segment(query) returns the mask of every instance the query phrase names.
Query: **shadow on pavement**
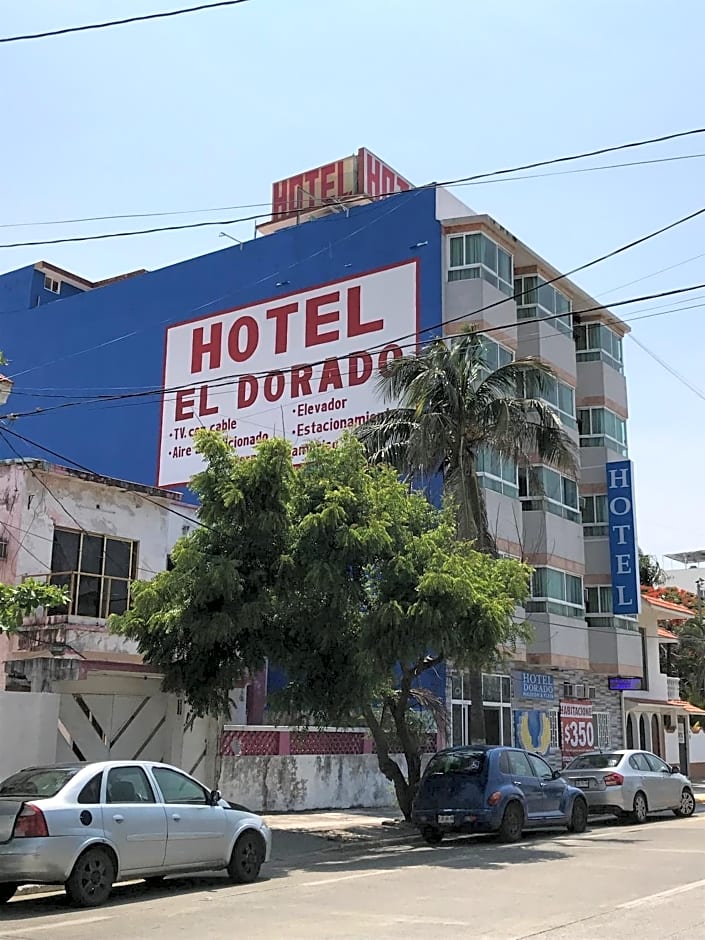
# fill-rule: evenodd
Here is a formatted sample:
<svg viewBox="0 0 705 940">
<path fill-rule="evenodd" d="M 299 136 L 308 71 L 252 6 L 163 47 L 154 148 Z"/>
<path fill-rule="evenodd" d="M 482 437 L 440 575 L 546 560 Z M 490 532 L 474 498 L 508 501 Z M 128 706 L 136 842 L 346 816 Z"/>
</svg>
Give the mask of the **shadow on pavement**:
<svg viewBox="0 0 705 940">
<path fill-rule="evenodd" d="M 140 881 L 116 886 L 108 903 L 97 909 L 96 913 L 130 904 L 157 902 L 176 895 L 228 892 L 234 894 L 256 891 L 259 885 L 271 884 L 297 873 L 307 873 L 324 880 L 325 876 L 379 870 L 381 878 L 385 872 L 423 866 L 472 870 L 500 870 L 519 865 L 534 865 L 570 857 L 582 850 L 576 843 L 583 839 L 588 850 L 590 834 L 605 827 L 589 829 L 585 836 L 571 836 L 549 831 L 528 833 L 521 842 L 510 845 L 498 844 L 492 836 L 471 836 L 449 839 L 437 847 L 429 847 L 409 829 L 399 842 L 398 829 L 394 830 L 395 839 L 373 845 L 361 843 L 330 843 L 318 836 L 292 831 L 275 833 L 275 848 L 271 862 L 264 868 L 262 878 L 254 885 L 234 886 L 224 874 L 168 878 L 161 886 L 151 887 Z M 53 915 L 60 916 L 76 910 L 70 906 L 63 893 L 22 895 L 0 909 L 0 929 L 10 921 L 18 923 Z M 637 841 L 625 833 L 620 837 L 617 825 L 614 839 L 602 840 L 624 844 Z"/>
</svg>

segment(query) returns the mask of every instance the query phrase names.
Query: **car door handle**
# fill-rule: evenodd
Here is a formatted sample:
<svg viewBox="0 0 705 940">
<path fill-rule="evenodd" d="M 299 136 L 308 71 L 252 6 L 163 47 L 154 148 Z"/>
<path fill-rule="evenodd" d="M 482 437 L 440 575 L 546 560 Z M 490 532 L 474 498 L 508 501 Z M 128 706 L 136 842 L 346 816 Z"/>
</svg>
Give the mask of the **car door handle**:
<svg viewBox="0 0 705 940">
<path fill-rule="evenodd" d="M 521 787 L 522 785 L 522 781 L 516 780 L 514 781 L 512 781 L 514 786 Z"/>
<path fill-rule="evenodd" d="M 173 814 L 172 815 L 172 819 L 176 821 L 180 821 L 182 819 L 181 818 L 180 814 L 176 813 L 175 813 Z"/>
<path fill-rule="evenodd" d="M 124 816 L 120 814 L 114 814 L 113 817 L 114 821 L 118 823 L 122 823 L 124 820 Z"/>
</svg>

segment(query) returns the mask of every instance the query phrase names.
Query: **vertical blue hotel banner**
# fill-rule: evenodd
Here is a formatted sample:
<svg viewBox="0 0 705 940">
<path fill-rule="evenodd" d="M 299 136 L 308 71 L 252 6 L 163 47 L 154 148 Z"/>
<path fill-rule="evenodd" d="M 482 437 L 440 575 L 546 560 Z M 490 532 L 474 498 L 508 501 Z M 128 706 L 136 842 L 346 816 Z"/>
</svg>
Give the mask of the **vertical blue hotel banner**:
<svg viewBox="0 0 705 940">
<path fill-rule="evenodd" d="M 629 459 L 606 463 L 609 540 L 611 571 L 613 612 L 615 616 L 634 616 L 640 614 L 640 591 L 638 553 L 633 488 L 633 465 Z"/>
</svg>

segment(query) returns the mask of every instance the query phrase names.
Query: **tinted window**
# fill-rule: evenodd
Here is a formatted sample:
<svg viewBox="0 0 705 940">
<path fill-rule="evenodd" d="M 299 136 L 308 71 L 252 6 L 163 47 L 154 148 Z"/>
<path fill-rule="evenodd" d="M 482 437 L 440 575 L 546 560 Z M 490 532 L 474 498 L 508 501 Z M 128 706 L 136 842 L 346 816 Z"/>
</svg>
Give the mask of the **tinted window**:
<svg viewBox="0 0 705 940">
<path fill-rule="evenodd" d="M 650 768 L 653 772 L 664 773 L 670 773 L 670 768 L 666 763 L 656 756 L 652 754 L 645 754 L 644 756 Z"/>
<path fill-rule="evenodd" d="M 629 764 L 632 769 L 644 772 L 651 772 L 651 768 L 647 762 L 645 754 L 634 754 L 629 757 Z"/>
<path fill-rule="evenodd" d="M 140 767 L 121 767 L 111 769 L 108 774 L 106 799 L 108 803 L 155 803 L 154 795 L 145 773 Z"/>
<path fill-rule="evenodd" d="M 24 770 L 6 779 L 0 786 L 0 796 L 39 796 L 45 798 L 56 796 L 81 768 L 77 766 L 68 768 L 47 768 Z"/>
<path fill-rule="evenodd" d="M 624 755 L 615 753 L 601 754 L 591 754 L 582 755 L 575 758 L 565 769 L 570 770 L 595 769 L 611 768 L 618 766 Z"/>
<path fill-rule="evenodd" d="M 519 751 L 507 751 L 508 764 L 510 769 L 510 774 L 521 776 L 534 776 L 526 753 Z"/>
<path fill-rule="evenodd" d="M 100 796 L 102 777 L 102 771 L 91 779 L 82 789 L 77 801 L 80 804 L 96 804 L 100 803 Z"/>
<path fill-rule="evenodd" d="M 441 754 L 433 758 L 428 765 L 427 774 L 446 774 L 459 772 L 473 774 L 480 773 L 484 765 L 485 753 L 480 751 L 476 752 L 464 751 L 455 753 Z"/>
<path fill-rule="evenodd" d="M 210 795 L 206 793 L 205 789 L 189 778 L 177 772 L 164 768 L 153 768 L 153 772 L 164 798 L 164 803 L 185 804 L 208 804 L 210 800 Z"/>
<path fill-rule="evenodd" d="M 542 779 L 552 779 L 553 774 L 549 765 L 542 759 L 536 755 L 532 754 L 527 754 L 528 759 L 532 769 L 536 776 Z"/>
</svg>

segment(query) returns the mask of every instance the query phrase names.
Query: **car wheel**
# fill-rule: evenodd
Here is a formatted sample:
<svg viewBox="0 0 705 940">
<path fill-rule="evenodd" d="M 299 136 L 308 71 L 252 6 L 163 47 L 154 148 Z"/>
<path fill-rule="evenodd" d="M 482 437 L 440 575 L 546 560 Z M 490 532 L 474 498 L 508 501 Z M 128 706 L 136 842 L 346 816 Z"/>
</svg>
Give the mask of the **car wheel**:
<svg viewBox="0 0 705 940">
<path fill-rule="evenodd" d="M 261 836 L 253 831 L 247 831 L 236 841 L 227 869 L 229 877 L 233 882 L 247 884 L 254 882 L 258 877 L 264 858 L 265 851 Z"/>
<path fill-rule="evenodd" d="M 686 787 L 682 791 L 680 804 L 678 808 L 674 810 L 675 815 L 682 818 L 686 818 L 693 815 L 696 807 L 694 795 L 690 789 Z"/>
<path fill-rule="evenodd" d="M 633 810 L 631 816 L 631 820 L 636 823 L 641 824 L 645 823 L 648 815 L 648 807 L 645 795 L 640 791 L 634 796 Z"/>
<path fill-rule="evenodd" d="M 94 907 L 105 903 L 110 895 L 116 875 L 116 867 L 110 852 L 101 846 L 94 846 L 85 851 L 78 859 L 65 885 L 66 892 L 71 902 L 80 907 Z"/>
<path fill-rule="evenodd" d="M 421 831 L 421 835 L 425 842 L 433 846 L 441 845 L 444 835 L 442 831 L 433 827 L 428 826 L 423 828 Z"/>
<path fill-rule="evenodd" d="M 506 807 L 498 833 L 499 840 L 506 843 L 513 843 L 519 841 L 522 834 L 524 823 L 524 814 L 521 806 L 517 801 L 512 801 Z"/>
<path fill-rule="evenodd" d="M 570 819 L 568 826 L 568 831 L 572 833 L 583 833 L 587 829 L 588 819 L 588 806 L 584 799 L 577 798 L 574 802 Z"/>
<path fill-rule="evenodd" d="M 13 897 L 17 890 L 18 885 L 14 883 L 2 883 L 0 886 L 0 904 L 5 904 Z"/>
<path fill-rule="evenodd" d="M 144 881 L 148 887 L 153 888 L 159 888 L 163 886 L 165 880 L 165 876 L 149 876 L 144 879 Z"/>
</svg>

